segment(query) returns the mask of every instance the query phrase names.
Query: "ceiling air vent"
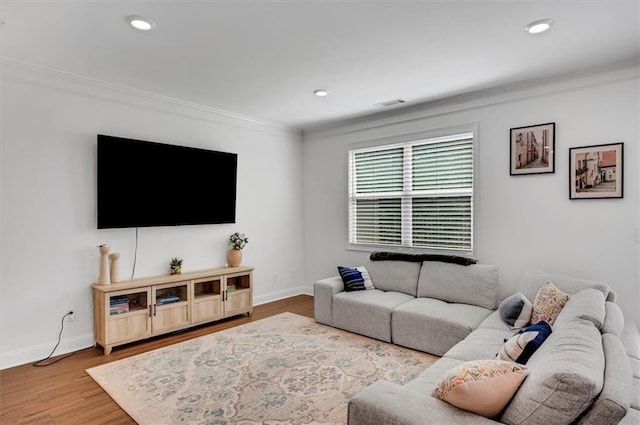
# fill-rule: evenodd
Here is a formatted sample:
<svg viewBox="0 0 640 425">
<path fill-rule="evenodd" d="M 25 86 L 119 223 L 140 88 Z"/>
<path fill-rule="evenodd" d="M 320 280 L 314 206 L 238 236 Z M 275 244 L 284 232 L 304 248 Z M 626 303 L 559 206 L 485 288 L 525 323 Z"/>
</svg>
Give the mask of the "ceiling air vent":
<svg viewBox="0 0 640 425">
<path fill-rule="evenodd" d="M 397 99 L 396 99 L 380 103 L 378 105 L 382 106 L 387 107 L 398 105 L 406 102 L 405 101 L 405 100 L 399 98 Z"/>
</svg>

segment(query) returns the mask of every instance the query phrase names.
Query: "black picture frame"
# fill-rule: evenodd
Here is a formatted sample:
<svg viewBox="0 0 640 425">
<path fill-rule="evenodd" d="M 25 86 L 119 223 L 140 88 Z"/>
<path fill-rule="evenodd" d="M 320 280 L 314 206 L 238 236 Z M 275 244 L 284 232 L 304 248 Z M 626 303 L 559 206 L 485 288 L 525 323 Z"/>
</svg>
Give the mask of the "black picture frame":
<svg viewBox="0 0 640 425">
<path fill-rule="evenodd" d="M 624 178 L 624 142 L 613 143 L 569 148 L 569 199 L 594 199 L 623 198 Z"/>
<path fill-rule="evenodd" d="M 512 128 L 510 128 L 510 176 L 555 173 L 555 122 Z"/>
</svg>

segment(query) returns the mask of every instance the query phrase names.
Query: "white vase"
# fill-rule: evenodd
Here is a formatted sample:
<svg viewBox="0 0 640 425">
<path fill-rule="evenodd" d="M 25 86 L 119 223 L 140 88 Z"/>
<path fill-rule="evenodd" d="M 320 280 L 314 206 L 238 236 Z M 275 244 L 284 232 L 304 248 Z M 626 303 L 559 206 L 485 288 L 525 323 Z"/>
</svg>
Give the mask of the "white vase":
<svg viewBox="0 0 640 425">
<path fill-rule="evenodd" d="M 103 244 L 98 246 L 101 257 L 100 258 L 99 275 L 98 279 L 98 283 L 103 285 L 110 284 L 109 259 L 108 255 L 110 250 L 109 244 Z"/>
</svg>

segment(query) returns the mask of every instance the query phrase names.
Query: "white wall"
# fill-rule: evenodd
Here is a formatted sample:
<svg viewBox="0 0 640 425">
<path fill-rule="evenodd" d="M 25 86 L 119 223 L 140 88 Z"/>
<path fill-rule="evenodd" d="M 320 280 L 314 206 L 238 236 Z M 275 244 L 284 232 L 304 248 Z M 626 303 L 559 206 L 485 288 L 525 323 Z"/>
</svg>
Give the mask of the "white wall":
<svg viewBox="0 0 640 425">
<path fill-rule="evenodd" d="M 638 68 L 636 64 L 614 70 L 498 92 L 488 92 L 480 96 L 455 99 L 393 115 L 348 122 L 342 126 L 308 132 L 304 137 L 304 187 L 305 283 L 310 285 L 317 279 L 336 274 L 336 265 L 360 265 L 369 253 L 347 250 L 347 146 L 372 140 L 474 123 L 478 125 L 478 150 L 476 184 L 476 245 L 479 262 L 499 266 L 502 295 L 506 295 L 516 288 L 525 270 L 533 268 L 607 282 L 619 293 L 619 303 L 628 317 L 638 321 L 639 289 L 639 247 L 635 236 L 639 211 L 638 191 L 639 95 Z M 624 199 L 568 200 L 568 175 L 569 147 L 593 145 L 619 141 L 624 142 Z M 548 122 L 556 122 L 555 174 L 522 176 L 509 176 L 509 128 Z"/>
<path fill-rule="evenodd" d="M 247 233 L 250 241 L 244 252 L 243 264 L 255 266 L 254 302 L 259 303 L 302 292 L 302 147 L 300 133 L 219 113 L 191 105 L 125 89 L 4 62 L 2 80 L 2 134 L 1 155 L 2 173 L 0 305 L 0 367 L 4 368 L 45 357 L 55 345 L 62 315 L 71 309 L 76 312 L 76 320 L 66 325 L 59 353 L 93 345 L 91 285 L 98 276 L 98 244 L 109 243 L 113 252 L 121 252 L 121 276 L 130 278 L 135 244 L 135 229 L 96 230 L 95 181 L 96 137 L 99 133 L 238 153 L 237 224 L 149 228 L 140 228 L 136 277 L 166 274 L 171 256 L 184 257 L 184 270 L 189 271 L 225 265 L 228 235 L 236 231 Z M 182 199 L 169 197 L 167 202 L 180 202 L 187 208 L 199 208 L 198 199 Z M 215 182 L 211 182 L 210 196 L 215 196 Z"/>
</svg>

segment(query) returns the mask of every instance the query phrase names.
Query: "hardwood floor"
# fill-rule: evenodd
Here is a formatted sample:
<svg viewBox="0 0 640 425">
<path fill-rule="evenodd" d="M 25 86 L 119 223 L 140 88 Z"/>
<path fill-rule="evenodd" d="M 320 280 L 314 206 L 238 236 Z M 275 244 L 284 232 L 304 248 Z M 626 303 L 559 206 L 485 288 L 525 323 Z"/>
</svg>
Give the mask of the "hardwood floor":
<svg viewBox="0 0 640 425">
<path fill-rule="evenodd" d="M 36 368 L 28 364 L 0 371 L 0 424 L 51 424 L 64 425 L 99 424 L 136 424 L 86 373 L 85 369 L 114 361 L 190 339 L 254 321 L 285 312 L 290 312 L 313 318 L 313 298 L 304 294 L 289 298 L 254 307 L 252 317 L 242 316 L 189 330 L 115 348 L 110 356 L 104 356 L 102 350 L 94 347 L 77 352 L 72 356 L 48 367 Z"/>
</svg>

